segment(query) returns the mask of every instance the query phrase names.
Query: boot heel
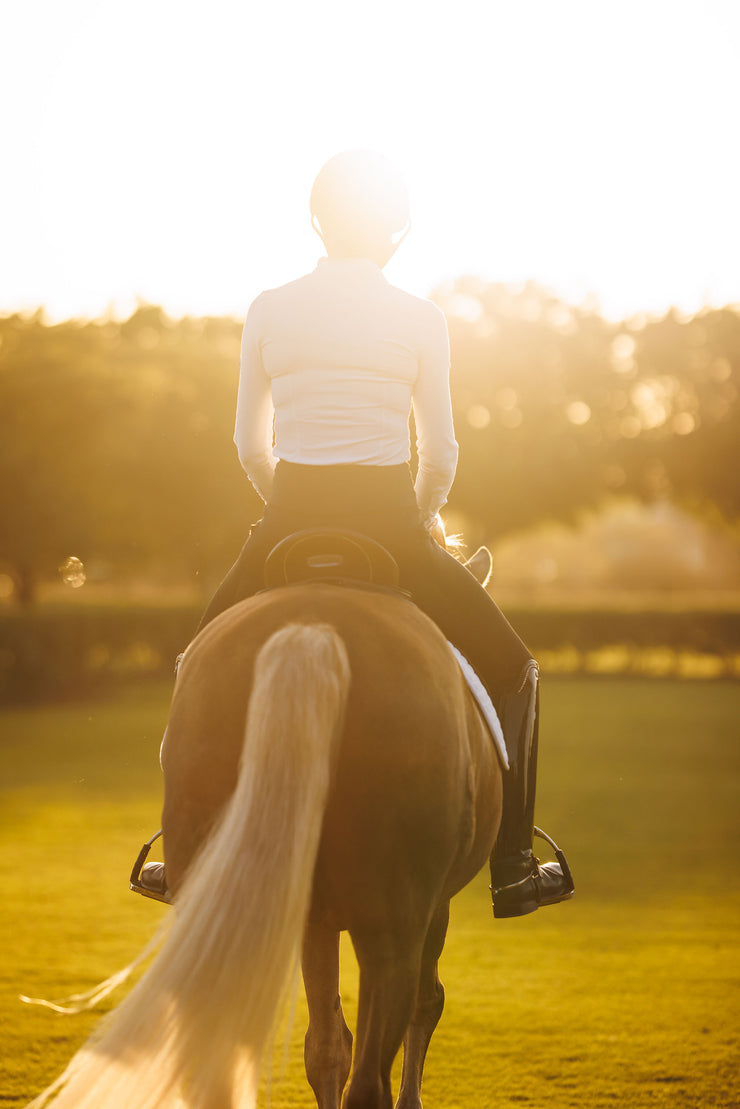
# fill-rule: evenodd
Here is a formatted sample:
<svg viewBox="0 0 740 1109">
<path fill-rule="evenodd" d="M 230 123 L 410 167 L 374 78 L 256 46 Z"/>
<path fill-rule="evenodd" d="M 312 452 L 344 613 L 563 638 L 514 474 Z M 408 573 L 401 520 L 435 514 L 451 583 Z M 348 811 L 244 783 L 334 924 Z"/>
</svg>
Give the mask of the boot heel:
<svg viewBox="0 0 740 1109">
<path fill-rule="evenodd" d="M 500 896 L 498 901 L 494 901 L 493 906 L 493 914 L 495 919 L 503 919 L 520 917 L 531 913 L 537 910 L 540 906 L 538 901 L 534 897 L 525 901 L 511 901 L 509 904 L 501 903 Z"/>
</svg>

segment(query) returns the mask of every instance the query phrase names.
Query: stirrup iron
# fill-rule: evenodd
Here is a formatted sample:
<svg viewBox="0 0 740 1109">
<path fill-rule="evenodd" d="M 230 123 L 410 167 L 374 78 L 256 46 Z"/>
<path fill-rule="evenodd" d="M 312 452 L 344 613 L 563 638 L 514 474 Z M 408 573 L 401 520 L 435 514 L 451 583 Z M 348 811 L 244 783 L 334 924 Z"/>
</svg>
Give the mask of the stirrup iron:
<svg viewBox="0 0 740 1109">
<path fill-rule="evenodd" d="M 151 899 L 167 904 L 171 903 L 168 891 L 161 892 L 147 887 L 141 880 L 142 871 L 151 847 L 162 835 L 162 828 L 141 847 L 130 876 L 129 889 Z"/>
<path fill-rule="evenodd" d="M 553 850 L 557 861 L 560 865 L 563 876 L 567 883 L 570 890 L 571 895 L 574 891 L 574 883 L 570 869 L 563 851 L 559 848 L 553 839 L 539 827 L 534 826 L 533 831 L 534 836 L 544 839 L 550 846 Z"/>
</svg>

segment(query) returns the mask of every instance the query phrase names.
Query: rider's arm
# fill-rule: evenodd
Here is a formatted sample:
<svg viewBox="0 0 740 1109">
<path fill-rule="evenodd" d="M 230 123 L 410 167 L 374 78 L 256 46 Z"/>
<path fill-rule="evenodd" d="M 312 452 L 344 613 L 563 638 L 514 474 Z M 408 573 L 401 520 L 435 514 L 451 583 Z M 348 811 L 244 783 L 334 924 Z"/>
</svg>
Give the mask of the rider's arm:
<svg viewBox="0 0 740 1109">
<path fill-rule="evenodd" d="M 269 379 L 263 364 L 260 345 L 261 301 L 259 296 L 251 306 L 247 315 L 242 336 L 240 372 L 234 438 L 240 462 L 257 492 L 266 501 L 271 491 L 276 461 L 272 453 L 274 412 Z"/>
<path fill-rule="evenodd" d="M 419 371 L 413 394 L 413 404 L 416 428 L 419 465 L 415 485 L 416 498 L 425 526 L 430 527 L 446 499 L 454 478 L 458 454 L 458 448 L 454 432 L 449 383 L 450 358 L 448 333 L 444 314 L 435 306 L 430 304 L 428 318 L 424 321 L 423 342 L 419 357 Z"/>
</svg>

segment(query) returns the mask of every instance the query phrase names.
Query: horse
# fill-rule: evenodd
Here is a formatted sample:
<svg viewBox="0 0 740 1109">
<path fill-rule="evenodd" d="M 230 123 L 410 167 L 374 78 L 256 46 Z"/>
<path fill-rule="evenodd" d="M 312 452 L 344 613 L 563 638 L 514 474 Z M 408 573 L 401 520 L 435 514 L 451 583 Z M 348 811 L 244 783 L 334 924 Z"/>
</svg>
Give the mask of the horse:
<svg viewBox="0 0 740 1109">
<path fill-rule="evenodd" d="M 447 934 L 450 899 L 478 873 L 491 854 L 501 816 L 503 772 L 489 730 L 443 634 L 408 598 L 385 589 L 319 581 L 293 583 L 240 602 L 204 628 L 184 654 L 176 683 L 161 758 L 164 775 L 163 839 L 167 877 L 174 905 L 168 933 L 147 972 L 35 1107 L 52 1098 L 59 1109 L 233 1109 L 255 1105 L 260 1072 L 286 991 L 302 966 L 309 1016 L 304 1066 L 319 1109 L 392 1109 L 391 1066 L 403 1046 L 403 1067 L 396 1109 L 421 1109 L 421 1083 L 426 1052 L 445 1003 L 437 965 Z M 345 1021 L 339 993 L 339 938 L 348 931 L 359 966 L 359 997 L 355 1041 Z"/>
</svg>

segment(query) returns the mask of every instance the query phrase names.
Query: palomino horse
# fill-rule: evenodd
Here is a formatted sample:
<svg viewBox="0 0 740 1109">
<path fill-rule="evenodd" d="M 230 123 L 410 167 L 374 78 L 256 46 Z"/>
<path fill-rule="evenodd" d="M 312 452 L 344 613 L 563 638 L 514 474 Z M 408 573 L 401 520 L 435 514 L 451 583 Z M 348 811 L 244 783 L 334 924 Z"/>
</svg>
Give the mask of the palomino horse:
<svg viewBox="0 0 740 1109">
<path fill-rule="evenodd" d="M 280 1001 L 301 957 L 310 1018 L 305 1044 L 306 1072 L 321 1109 L 391 1109 L 391 1065 L 402 1044 L 405 1056 L 397 1109 L 420 1109 L 422 1069 L 429 1041 L 442 1013 L 444 994 L 436 969 L 447 931 L 450 898 L 474 877 L 489 857 L 500 820 L 502 781 L 496 750 L 447 642 L 433 623 L 405 598 L 385 591 L 313 582 L 266 592 L 233 607 L 205 628 L 185 653 L 174 694 L 163 753 L 165 796 L 163 820 L 166 869 L 175 904 L 169 934 L 145 976 L 52 1089 L 56 1105 L 78 1109 L 141 1109 L 186 1106 L 190 1109 L 234 1109 L 254 1105 L 260 1063 L 267 1050 Z M 348 930 L 359 964 L 360 980 L 355 1052 L 339 999 L 339 934 Z"/>
</svg>

